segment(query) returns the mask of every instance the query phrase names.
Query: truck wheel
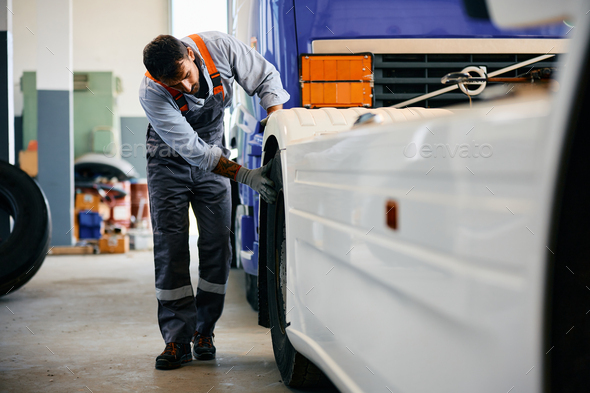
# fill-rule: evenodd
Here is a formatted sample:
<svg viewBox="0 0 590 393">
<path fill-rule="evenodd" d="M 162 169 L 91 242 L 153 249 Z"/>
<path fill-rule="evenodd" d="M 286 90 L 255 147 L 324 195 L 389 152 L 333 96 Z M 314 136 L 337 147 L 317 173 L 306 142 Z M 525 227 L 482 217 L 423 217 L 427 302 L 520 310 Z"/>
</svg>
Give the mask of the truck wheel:
<svg viewBox="0 0 590 393">
<path fill-rule="evenodd" d="M 29 281 L 39 269 L 48 251 L 51 237 L 51 222 L 49 206 L 40 187 L 30 176 L 20 169 L 4 161 L 0 161 L 0 208 L 14 218 L 14 225 L 9 236 L 0 243 L 0 296 L 15 291 Z"/>
<path fill-rule="evenodd" d="M 294 349 L 286 334 L 286 313 L 285 304 L 287 287 L 286 266 L 286 239 L 285 212 L 280 155 L 278 150 L 274 160 L 270 177 L 276 185 L 277 193 L 277 202 L 273 205 L 268 205 L 267 226 L 267 284 L 270 322 L 274 356 L 284 384 L 295 388 L 312 387 L 325 384 L 327 378 L 314 364 Z"/>
</svg>

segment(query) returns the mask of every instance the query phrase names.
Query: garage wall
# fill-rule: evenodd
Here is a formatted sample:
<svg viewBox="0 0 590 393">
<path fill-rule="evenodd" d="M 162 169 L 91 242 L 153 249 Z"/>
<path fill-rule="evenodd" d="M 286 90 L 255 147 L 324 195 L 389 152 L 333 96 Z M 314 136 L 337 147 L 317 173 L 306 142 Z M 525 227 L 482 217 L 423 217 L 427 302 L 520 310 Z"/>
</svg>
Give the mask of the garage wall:
<svg viewBox="0 0 590 393">
<path fill-rule="evenodd" d="M 145 143 L 145 125 L 147 120 L 138 100 L 138 90 L 140 81 L 145 71 L 142 61 L 142 51 L 144 46 L 156 36 L 170 33 L 170 0 L 103 0 L 99 1 L 73 0 L 73 63 L 74 71 L 113 71 L 122 81 L 123 93 L 118 96 L 118 107 L 121 118 L 121 142 L 132 145 Z M 23 97 L 20 87 L 20 79 L 24 71 L 35 71 L 37 66 L 37 19 L 36 0 L 19 0 L 13 2 L 14 83 L 15 109 L 15 136 L 22 141 L 22 125 Z M 137 168 L 140 175 L 145 176 L 145 158 L 140 156 L 127 159 Z M 22 147 L 18 144 L 17 151 Z"/>
<path fill-rule="evenodd" d="M 118 96 L 118 106 L 121 119 L 121 146 L 131 146 L 126 151 L 125 159 L 131 163 L 142 177 L 146 177 L 145 140 L 147 120 L 138 99 L 138 89 L 145 70 L 142 60 L 142 53 L 144 46 L 159 34 L 170 34 L 169 18 L 169 0 L 104 0 L 98 1 L 74 0 L 73 12 L 74 16 L 73 28 L 74 36 L 74 70 L 90 70 L 94 71 L 111 70 L 122 80 L 123 93 Z"/>
<path fill-rule="evenodd" d="M 35 34 L 37 30 L 37 21 L 36 0 L 20 0 L 13 2 L 13 56 L 14 62 L 13 66 L 14 90 L 15 99 L 14 106 L 14 110 L 15 116 L 21 116 L 23 107 L 23 96 L 20 90 L 20 79 L 24 71 L 31 71 L 36 70 L 37 62 L 37 42 Z"/>
<path fill-rule="evenodd" d="M 111 70 L 122 79 L 124 92 L 119 96 L 119 111 L 122 117 L 131 116 L 145 116 L 138 100 L 138 90 L 141 79 L 145 72 L 145 68 L 142 62 L 142 51 L 145 45 L 159 34 L 167 34 L 169 30 L 169 0 L 135 0 L 131 1 L 109 0 L 94 1 L 82 0 L 74 0 L 73 10 L 74 18 L 73 31 L 74 35 L 74 70 L 90 70 L 94 71 Z"/>
<path fill-rule="evenodd" d="M 118 98 L 119 111 L 122 117 L 143 117 L 144 113 L 138 101 L 137 94 L 140 80 L 145 71 L 142 61 L 142 49 L 149 41 L 159 34 L 166 34 L 170 31 L 169 22 L 169 0 L 103 0 L 99 1 L 73 0 L 73 56 L 74 70 L 97 71 L 113 71 L 121 78 L 124 91 Z M 35 34 L 37 29 L 36 0 L 18 0 L 13 3 L 14 67 L 15 95 L 15 114 L 20 117 L 23 107 L 22 93 L 20 91 L 20 81 L 23 71 L 31 71 L 36 69 L 36 48 L 37 42 Z"/>
</svg>

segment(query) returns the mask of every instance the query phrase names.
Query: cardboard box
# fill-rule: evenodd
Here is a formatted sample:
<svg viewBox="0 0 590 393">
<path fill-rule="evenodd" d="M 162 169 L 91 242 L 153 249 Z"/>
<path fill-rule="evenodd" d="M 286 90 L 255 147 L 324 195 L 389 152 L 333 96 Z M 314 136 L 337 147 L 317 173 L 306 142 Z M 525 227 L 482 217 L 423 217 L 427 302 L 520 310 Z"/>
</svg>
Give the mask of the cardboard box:
<svg viewBox="0 0 590 393">
<path fill-rule="evenodd" d="M 50 255 L 75 255 L 94 254 L 94 248 L 90 245 L 86 245 L 84 246 L 55 246 L 50 249 L 48 253 Z"/>
<path fill-rule="evenodd" d="M 125 253 L 129 251 L 129 237 L 126 235 L 104 235 L 99 241 L 99 248 L 101 253 Z"/>
<path fill-rule="evenodd" d="M 99 207 L 101 199 L 100 195 L 95 194 L 83 193 L 77 193 L 75 200 L 75 210 L 76 212 L 89 210 L 93 212 L 99 212 Z"/>
<path fill-rule="evenodd" d="M 38 173 L 38 152 L 29 150 L 23 150 L 19 152 L 19 165 L 21 169 L 32 177 L 36 177 Z"/>
<path fill-rule="evenodd" d="M 104 222 L 110 219 L 110 217 L 111 209 L 109 205 L 103 202 L 100 202 L 99 204 L 98 211 Z"/>
<path fill-rule="evenodd" d="M 78 239 L 80 238 L 79 233 L 79 227 L 78 216 L 81 211 L 87 211 L 96 212 L 100 213 L 100 205 L 102 205 L 100 195 L 96 194 L 86 193 L 75 193 L 74 220 L 74 236 Z M 101 229 L 101 234 L 105 232 Z"/>
</svg>

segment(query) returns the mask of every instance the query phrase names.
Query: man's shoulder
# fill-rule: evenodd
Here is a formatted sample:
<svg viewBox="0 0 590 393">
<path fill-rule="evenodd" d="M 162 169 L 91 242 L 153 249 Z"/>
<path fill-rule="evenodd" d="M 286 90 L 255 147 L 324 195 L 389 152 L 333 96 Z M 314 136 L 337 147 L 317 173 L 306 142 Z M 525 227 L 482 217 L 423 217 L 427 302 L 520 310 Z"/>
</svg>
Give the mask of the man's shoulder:
<svg viewBox="0 0 590 393">
<path fill-rule="evenodd" d="M 226 40 L 230 38 L 231 37 L 229 34 L 218 31 L 206 31 L 204 32 L 194 33 L 199 35 L 207 45 L 210 42 L 212 42 L 220 40 Z M 187 42 L 194 42 L 191 37 L 191 35 L 184 37 L 180 40 L 182 41 Z"/>
<path fill-rule="evenodd" d="M 144 75 L 141 80 L 139 88 L 139 96 L 140 100 L 159 101 L 168 101 L 166 94 L 167 94 L 164 88 Z"/>
<path fill-rule="evenodd" d="M 202 39 L 213 61 L 223 77 L 227 78 L 232 76 L 231 68 L 228 62 L 231 55 L 239 50 L 234 37 L 228 34 L 217 31 L 207 31 L 198 34 Z M 184 43 L 202 55 L 196 44 L 189 35 L 182 39 Z M 227 67 L 223 67 L 224 63 Z"/>
<path fill-rule="evenodd" d="M 141 82 L 139 88 L 139 97 L 144 99 L 147 98 L 148 88 L 149 82 L 149 78 L 146 77 L 148 76 L 143 75 L 141 79 Z"/>
</svg>

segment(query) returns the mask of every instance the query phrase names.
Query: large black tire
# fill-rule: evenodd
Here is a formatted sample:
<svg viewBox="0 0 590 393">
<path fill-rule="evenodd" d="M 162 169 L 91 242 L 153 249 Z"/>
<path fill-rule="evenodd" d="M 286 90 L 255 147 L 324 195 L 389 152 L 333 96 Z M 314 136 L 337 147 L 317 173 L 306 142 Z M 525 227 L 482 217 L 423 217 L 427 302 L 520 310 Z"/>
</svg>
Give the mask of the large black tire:
<svg viewBox="0 0 590 393">
<path fill-rule="evenodd" d="M 287 288 L 286 273 L 286 239 L 285 210 L 283 192 L 283 184 L 281 168 L 280 151 L 277 151 L 272 166 L 271 179 L 275 183 L 278 195 L 276 204 L 268 205 L 267 226 L 267 284 L 269 313 L 274 356 L 284 384 L 296 388 L 310 388 L 327 384 L 327 379 L 321 370 L 301 354 L 297 352 L 290 342 L 286 334 L 286 316 L 285 301 Z"/>
<path fill-rule="evenodd" d="M 14 225 L 9 237 L 0 243 L 0 296 L 3 296 L 20 288 L 31 279 L 41 266 L 48 251 L 51 238 L 51 220 L 49 206 L 40 186 L 28 174 L 16 167 L 4 161 L 0 161 L 0 208 L 12 216 L 14 220 Z"/>
</svg>

